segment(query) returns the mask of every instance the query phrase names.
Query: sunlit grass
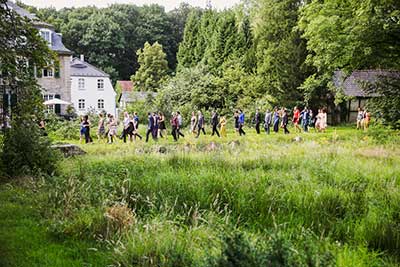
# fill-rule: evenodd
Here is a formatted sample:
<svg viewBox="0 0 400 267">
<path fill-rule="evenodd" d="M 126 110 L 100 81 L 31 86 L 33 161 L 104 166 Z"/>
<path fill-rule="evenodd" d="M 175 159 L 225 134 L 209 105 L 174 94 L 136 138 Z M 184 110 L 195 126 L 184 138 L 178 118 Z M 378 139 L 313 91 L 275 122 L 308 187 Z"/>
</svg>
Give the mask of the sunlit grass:
<svg viewBox="0 0 400 267">
<path fill-rule="evenodd" d="M 78 140 L 66 141 L 78 144 L 86 151 L 87 155 L 63 160 L 57 175 L 44 183 L 40 190 L 48 196 L 43 209 L 50 226 L 49 231 L 60 238 L 69 237 L 106 243 L 114 250 L 112 260 L 116 265 L 127 266 L 224 266 L 228 260 L 246 266 L 274 266 L 278 262 L 284 266 L 396 266 L 398 260 L 397 253 L 400 249 L 400 153 L 398 133 L 378 128 L 363 132 L 346 127 L 331 128 L 325 133 L 260 134 L 256 136 L 254 129 L 247 129 L 248 134 L 242 138 L 230 130 L 227 139 L 201 135 L 198 139 L 189 134 L 174 143 L 171 137 L 147 143 L 140 141 L 125 144 L 119 139 L 114 145 L 99 141 L 92 144 L 80 144 Z M 105 215 L 113 207 L 122 207 L 120 216 L 131 218 L 128 225 L 115 227 L 115 222 Z"/>
</svg>

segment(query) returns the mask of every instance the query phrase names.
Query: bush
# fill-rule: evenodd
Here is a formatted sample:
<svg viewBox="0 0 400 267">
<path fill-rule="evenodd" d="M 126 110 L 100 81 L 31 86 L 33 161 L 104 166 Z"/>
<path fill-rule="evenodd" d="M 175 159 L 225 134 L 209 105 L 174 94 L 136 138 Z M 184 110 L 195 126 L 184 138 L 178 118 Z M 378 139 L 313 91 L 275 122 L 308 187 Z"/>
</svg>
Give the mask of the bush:
<svg viewBox="0 0 400 267">
<path fill-rule="evenodd" d="M 22 175 L 37 175 L 38 173 L 53 174 L 56 169 L 57 162 L 59 158 L 59 154 L 50 148 L 51 143 L 49 139 L 41 134 L 37 125 L 33 121 L 29 120 L 20 121 L 19 120 L 12 122 L 12 127 L 5 132 L 4 139 L 3 149 L 1 157 L 4 167 L 4 171 L 6 175 L 12 177 Z"/>
</svg>

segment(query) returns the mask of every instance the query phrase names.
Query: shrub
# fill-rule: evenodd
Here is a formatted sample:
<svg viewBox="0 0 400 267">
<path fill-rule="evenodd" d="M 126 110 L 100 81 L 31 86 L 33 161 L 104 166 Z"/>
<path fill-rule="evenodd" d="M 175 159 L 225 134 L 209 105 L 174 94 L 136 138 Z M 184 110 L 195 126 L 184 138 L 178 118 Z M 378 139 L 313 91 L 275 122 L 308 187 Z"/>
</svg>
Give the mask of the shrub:
<svg viewBox="0 0 400 267">
<path fill-rule="evenodd" d="M 4 172 L 8 176 L 31 175 L 37 175 L 38 173 L 51 174 L 55 173 L 57 162 L 59 159 L 60 155 L 55 151 L 50 148 L 51 143 L 49 139 L 41 134 L 37 125 L 33 121 L 29 120 L 20 121 L 18 120 L 12 123 L 12 127 L 5 132 L 4 139 L 3 150 L 1 156 L 2 161 L 5 168 Z"/>
</svg>

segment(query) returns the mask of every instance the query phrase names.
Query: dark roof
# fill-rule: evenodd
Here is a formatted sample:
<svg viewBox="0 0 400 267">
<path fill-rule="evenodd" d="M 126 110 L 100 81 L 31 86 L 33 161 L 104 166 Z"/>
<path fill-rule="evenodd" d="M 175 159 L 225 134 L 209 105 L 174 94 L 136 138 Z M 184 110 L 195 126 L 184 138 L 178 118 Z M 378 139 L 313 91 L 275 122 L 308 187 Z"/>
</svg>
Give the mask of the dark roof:
<svg viewBox="0 0 400 267">
<path fill-rule="evenodd" d="M 72 55 L 72 52 L 68 49 L 66 48 L 62 42 L 62 35 L 53 31 L 51 31 L 52 36 L 51 41 L 52 39 L 51 49 L 54 51 L 59 53 L 60 54 L 68 54 Z"/>
<path fill-rule="evenodd" d="M 120 85 L 121 89 L 121 92 L 132 92 L 133 90 L 133 82 L 131 81 L 123 80 L 119 80 L 118 82 L 117 80 L 117 85 Z"/>
<path fill-rule="evenodd" d="M 72 62 L 71 63 L 71 76 L 75 76 L 94 77 L 109 77 L 109 75 L 101 70 L 90 64 L 77 58 L 73 58 Z"/>
<path fill-rule="evenodd" d="M 368 94 L 362 89 L 367 82 L 373 84 L 377 82 L 379 78 L 383 76 L 390 77 L 400 77 L 400 71 L 384 70 L 359 70 L 353 71 L 350 76 L 346 76 L 344 72 L 339 70 L 334 72 L 333 81 L 334 85 L 338 88 L 342 88 L 343 92 L 346 96 L 357 97 L 369 97 L 374 95 Z"/>
<path fill-rule="evenodd" d="M 13 10 L 18 14 L 23 17 L 25 17 L 33 21 L 38 20 L 38 19 L 35 14 L 33 14 L 24 9 L 20 7 L 15 3 L 11 1 L 7 1 L 7 6 L 11 8 Z"/>
<path fill-rule="evenodd" d="M 66 48 L 62 42 L 62 38 L 61 34 L 56 33 L 53 26 L 52 25 L 39 20 L 35 15 L 20 7 L 18 5 L 11 1 L 7 1 L 7 5 L 18 14 L 31 20 L 34 26 L 39 29 L 41 28 L 45 28 L 51 32 L 51 39 L 52 43 L 51 44 L 50 49 L 60 54 L 63 54 L 72 55 L 72 52 L 68 49 Z"/>
</svg>

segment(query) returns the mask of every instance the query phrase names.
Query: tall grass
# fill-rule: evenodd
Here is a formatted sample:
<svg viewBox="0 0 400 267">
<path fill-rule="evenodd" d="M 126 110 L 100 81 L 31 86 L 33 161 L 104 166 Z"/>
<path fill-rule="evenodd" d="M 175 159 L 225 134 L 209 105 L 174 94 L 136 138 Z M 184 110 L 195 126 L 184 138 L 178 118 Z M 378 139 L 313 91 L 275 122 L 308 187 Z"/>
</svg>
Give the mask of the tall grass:
<svg viewBox="0 0 400 267">
<path fill-rule="evenodd" d="M 53 233 L 110 242 L 115 249 L 114 262 L 123 266 L 331 266 L 392 266 L 398 263 L 397 253 L 400 249 L 400 150 L 396 144 L 400 139 L 396 133 L 388 132 L 390 142 L 380 140 L 381 135 L 358 132 L 345 128 L 322 134 L 302 134 L 303 142 L 293 142 L 294 134 L 287 136 L 280 135 L 262 136 L 251 135 L 241 138 L 230 135 L 226 140 L 208 137 L 197 140 L 190 136 L 176 144 L 163 140 L 156 144 L 133 143 L 108 145 L 104 144 L 87 145 L 83 147 L 89 154 L 83 157 L 64 160 L 60 175 L 47 182 L 48 206 L 47 216 L 51 221 Z M 124 206 L 134 214 L 135 222 L 122 229 L 111 227 L 106 212 L 116 205 Z M 159 153 L 158 146 L 166 146 L 167 154 Z M 210 142 L 217 142 L 216 148 L 208 149 Z M 231 145 L 231 140 L 239 140 L 240 145 Z M 243 255 L 236 259 L 231 255 Z"/>
</svg>

